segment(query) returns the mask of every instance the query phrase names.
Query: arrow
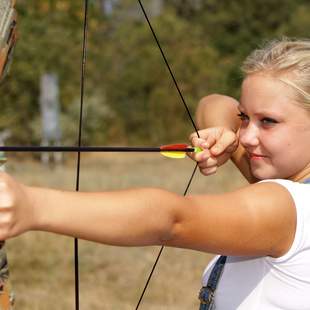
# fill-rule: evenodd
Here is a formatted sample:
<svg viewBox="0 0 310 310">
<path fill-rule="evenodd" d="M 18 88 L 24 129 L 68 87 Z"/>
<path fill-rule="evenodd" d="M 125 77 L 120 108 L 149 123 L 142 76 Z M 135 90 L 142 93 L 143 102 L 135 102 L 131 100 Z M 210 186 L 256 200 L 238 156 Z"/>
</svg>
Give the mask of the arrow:
<svg viewBox="0 0 310 310">
<path fill-rule="evenodd" d="M 158 152 L 162 155 L 166 157 L 173 158 L 185 158 L 186 153 L 193 152 L 197 153 L 203 150 L 198 147 L 192 147 L 185 144 L 172 144 L 170 145 L 166 145 L 159 147 L 135 147 L 113 146 L 50 146 L 0 146 L 0 152 L 63 152 L 67 153 L 74 152 Z"/>
</svg>

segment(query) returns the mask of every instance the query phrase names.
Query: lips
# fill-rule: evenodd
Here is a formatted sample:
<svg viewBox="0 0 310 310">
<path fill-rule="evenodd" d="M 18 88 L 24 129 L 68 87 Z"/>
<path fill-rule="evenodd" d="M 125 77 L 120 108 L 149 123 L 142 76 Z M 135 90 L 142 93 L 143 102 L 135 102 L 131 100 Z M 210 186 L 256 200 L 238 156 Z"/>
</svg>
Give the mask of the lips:
<svg viewBox="0 0 310 310">
<path fill-rule="evenodd" d="M 248 155 L 250 159 L 260 159 L 268 157 L 264 155 L 263 154 L 251 153 L 250 153 L 249 151 Z"/>
</svg>

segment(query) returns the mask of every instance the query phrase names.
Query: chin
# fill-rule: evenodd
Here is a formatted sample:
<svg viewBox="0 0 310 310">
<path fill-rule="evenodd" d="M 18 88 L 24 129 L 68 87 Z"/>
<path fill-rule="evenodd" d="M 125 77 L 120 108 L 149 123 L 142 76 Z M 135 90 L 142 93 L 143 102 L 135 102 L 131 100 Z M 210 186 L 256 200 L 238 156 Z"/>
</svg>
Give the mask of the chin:
<svg viewBox="0 0 310 310">
<path fill-rule="evenodd" d="M 254 177 L 258 179 L 258 180 L 273 179 L 282 178 L 277 173 L 269 171 L 257 169 L 251 169 L 251 171 Z"/>
</svg>

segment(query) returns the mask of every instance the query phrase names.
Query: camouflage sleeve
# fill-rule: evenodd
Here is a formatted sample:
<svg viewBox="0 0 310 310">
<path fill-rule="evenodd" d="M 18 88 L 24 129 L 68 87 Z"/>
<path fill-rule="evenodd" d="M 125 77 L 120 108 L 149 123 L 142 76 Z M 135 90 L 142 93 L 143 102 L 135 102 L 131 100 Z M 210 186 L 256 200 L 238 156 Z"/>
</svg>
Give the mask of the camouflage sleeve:
<svg viewBox="0 0 310 310">
<path fill-rule="evenodd" d="M 10 286 L 9 275 L 9 270 L 6 252 L 5 249 L 5 243 L 4 241 L 0 241 L 0 310 L 13 310 L 14 298 L 14 296 Z"/>
<path fill-rule="evenodd" d="M 0 81 L 2 81 L 6 75 L 9 69 L 12 60 L 14 48 L 16 41 L 16 36 L 17 14 L 15 8 L 15 0 L 0 0 Z"/>
</svg>

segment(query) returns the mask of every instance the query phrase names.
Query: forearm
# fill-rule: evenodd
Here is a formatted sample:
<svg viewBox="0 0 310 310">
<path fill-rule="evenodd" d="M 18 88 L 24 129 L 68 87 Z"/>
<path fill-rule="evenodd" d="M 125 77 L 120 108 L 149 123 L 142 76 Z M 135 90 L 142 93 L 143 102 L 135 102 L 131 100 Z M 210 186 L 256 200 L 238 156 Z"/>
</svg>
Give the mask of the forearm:
<svg viewBox="0 0 310 310">
<path fill-rule="evenodd" d="M 240 125 L 240 120 L 237 116 L 239 112 L 238 107 L 239 102 L 231 97 L 220 95 L 215 94 L 204 97 L 200 101 L 196 113 L 196 119 L 198 128 L 201 129 L 213 127 L 223 127 L 231 129 L 235 132 L 237 131 Z"/>
<path fill-rule="evenodd" d="M 183 197 L 158 189 L 139 189 L 114 192 L 96 193 L 83 193 L 69 192 L 45 189 L 40 188 L 28 187 L 27 190 L 31 198 L 34 211 L 34 222 L 32 226 L 32 230 L 40 230 L 52 232 L 113 245 L 137 246 L 162 244 L 164 241 L 169 239 L 173 233 L 173 229 L 175 222 L 175 207 Z"/>
</svg>

